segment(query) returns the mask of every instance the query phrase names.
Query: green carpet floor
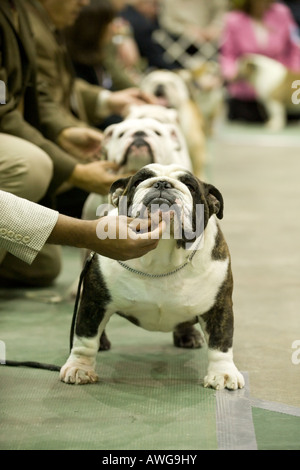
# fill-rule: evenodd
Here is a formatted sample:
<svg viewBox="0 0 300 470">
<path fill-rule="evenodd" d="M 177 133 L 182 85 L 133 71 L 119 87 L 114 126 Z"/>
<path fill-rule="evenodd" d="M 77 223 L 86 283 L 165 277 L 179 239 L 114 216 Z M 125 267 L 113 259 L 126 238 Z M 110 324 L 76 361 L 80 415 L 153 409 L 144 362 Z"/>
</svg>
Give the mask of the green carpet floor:
<svg viewBox="0 0 300 470">
<path fill-rule="evenodd" d="M 252 411 L 258 448 L 260 450 L 276 450 L 280 449 L 285 450 L 300 450 L 300 416 L 293 416 L 283 413 L 274 412 L 253 407 Z"/>
<path fill-rule="evenodd" d="M 74 387 L 59 382 L 58 373 L 31 369 L 1 368 L 1 410 L 0 414 L 1 426 L 0 448 L 15 450 L 54 450 L 58 449 L 91 450 L 138 450 L 217 449 L 214 391 L 204 389 L 199 383 L 195 369 L 197 359 L 180 354 L 171 354 L 168 347 L 163 351 L 153 351 L 144 343 L 145 352 L 137 357 L 137 348 L 125 348 L 125 352 L 103 353 L 103 363 L 97 368 L 102 380 L 96 385 Z"/>
<path fill-rule="evenodd" d="M 206 350 L 190 351 L 173 348 L 171 334 L 153 334 L 138 328 L 116 315 L 110 322 L 106 331 L 112 343 L 111 351 L 98 353 L 97 371 L 100 377 L 100 383 L 84 386 L 72 386 L 60 382 L 58 372 L 54 372 L 27 368 L 15 368 L 0 366 L 0 449 L 98 449 L 102 450 L 142 449 L 217 449 L 215 406 L 215 391 L 202 388 L 202 382 L 206 366 Z M 51 297 L 51 290 L 40 292 L 33 289 L 29 291 L 1 291 L 0 338 L 6 344 L 6 359 L 20 361 L 26 360 L 63 365 L 68 355 L 70 327 L 74 301 L 67 300 L 57 303 L 44 303 L 43 299 Z M 54 295 L 63 295 L 72 282 L 74 270 L 78 262 L 75 250 L 66 248 L 64 252 L 65 268 L 53 291 Z M 29 297 L 36 294 L 36 301 Z"/>
<path fill-rule="evenodd" d="M 154 334 L 138 328 L 116 315 L 110 322 L 106 331 L 112 343 L 111 351 L 98 353 L 97 371 L 100 377 L 100 383 L 84 386 L 72 386 L 60 382 L 58 372 L 27 368 L 0 366 L 0 450 L 162 450 L 218 450 L 218 421 L 233 417 L 216 415 L 216 391 L 203 388 L 203 378 L 207 364 L 206 349 L 192 351 L 173 348 L 171 334 Z M 0 338 L 6 345 L 6 360 L 33 361 L 62 365 L 68 355 L 69 333 L 74 301 L 68 298 L 52 304 L 49 299 L 65 295 L 72 282 L 74 270 L 79 266 L 76 250 L 64 248 L 64 270 L 55 287 L 46 291 L 32 290 L 0 290 Z M 300 449 L 300 417 L 263 410 L 252 407 L 257 449 Z M 228 394 L 231 401 L 235 402 L 234 392 Z"/>
</svg>

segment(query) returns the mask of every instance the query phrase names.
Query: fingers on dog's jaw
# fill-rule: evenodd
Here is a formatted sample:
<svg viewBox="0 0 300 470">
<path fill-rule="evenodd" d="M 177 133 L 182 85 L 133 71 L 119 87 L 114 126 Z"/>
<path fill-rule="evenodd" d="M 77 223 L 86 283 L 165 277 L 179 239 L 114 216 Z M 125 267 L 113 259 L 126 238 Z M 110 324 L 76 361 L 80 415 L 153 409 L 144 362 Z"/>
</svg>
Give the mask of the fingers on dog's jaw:
<svg viewBox="0 0 300 470">
<path fill-rule="evenodd" d="M 147 218 L 148 219 L 141 219 L 137 221 L 135 219 L 135 224 L 134 229 L 137 234 L 148 233 L 149 233 L 149 229 L 151 228 L 151 219 Z"/>
<path fill-rule="evenodd" d="M 132 234 L 135 233 L 138 237 L 147 238 L 151 238 L 151 233 L 154 239 L 157 235 L 157 228 L 160 234 L 165 228 L 166 223 L 162 220 L 162 214 L 160 213 L 158 217 L 154 219 L 150 217 L 130 220 L 129 225 L 130 230 L 131 228 Z"/>
<path fill-rule="evenodd" d="M 140 238 L 146 240 L 152 240 L 157 244 L 163 233 L 166 228 L 166 222 L 162 220 L 161 220 L 157 226 L 151 231 L 149 233 L 149 231 L 142 233 L 137 233 L 137 238 Z"/>
</svg>

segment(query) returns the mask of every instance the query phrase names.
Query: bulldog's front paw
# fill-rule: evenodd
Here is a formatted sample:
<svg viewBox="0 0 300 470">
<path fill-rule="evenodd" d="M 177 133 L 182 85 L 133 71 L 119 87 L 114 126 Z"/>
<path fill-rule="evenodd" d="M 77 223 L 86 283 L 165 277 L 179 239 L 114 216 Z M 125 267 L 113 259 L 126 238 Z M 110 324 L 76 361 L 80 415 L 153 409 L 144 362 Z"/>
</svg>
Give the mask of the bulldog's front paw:
<svg viewBox="0 0 300 470">
<path fill-rule="evenodd" d="M 204 387 L 210 387 L 219 390 L 226 388 L 230 390 L 236 390 L 244 387 L 245 383 L 243 375 L 239 372 L 233 361 L 233 355 L 232 348 L 228 348 L 227 352 L 223 352 L 217 349 L 208 348 L 208 371 L 206 376 L 204 379 Z"/>
<path fill-rule="evenodd" d="M 92 366 L 87 365 L 77 362 L 68 362 L 60 369 L 60 380 L 68 384 L 74 384 L 79 385 L 98 382 L 99 378 L 95 372 Z"/>
<path fill-rule="evenodd" d="M 231 390 L 235 390 L 243 388 L 245 384 L 244 378 L 242 374 L 238 371 L 233 364 L 231 370 L 224 370 L 224 371 L 216 369 L 217 370 L 210 370 L 207 375 L 204 379 L 204 387 L 207 388 L 209 387 L 217 390 L 221 390 L 225 388 Z"/>
</svg>

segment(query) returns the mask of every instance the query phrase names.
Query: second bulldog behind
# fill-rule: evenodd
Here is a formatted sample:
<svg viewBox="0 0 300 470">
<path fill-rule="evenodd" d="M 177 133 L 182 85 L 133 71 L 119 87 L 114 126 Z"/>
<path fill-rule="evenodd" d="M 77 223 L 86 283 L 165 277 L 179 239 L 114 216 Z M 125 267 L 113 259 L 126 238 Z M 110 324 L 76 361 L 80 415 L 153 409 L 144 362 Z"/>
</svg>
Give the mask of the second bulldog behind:
<svg viewBox="0 0 300 470">
<path fill-rule="evenodd" d="M 128 118 L 122 122 L 112 125 L 105 129 L 102 145 L 102 155 L 103 159 L 119 164 L 119 174 L 134 173 L 144 166 L 151 163 L 170 164 L 176 163 L 182 166 L 188 170 L 192 170 L 192 165 L 185 140 L 177 126 L 172 121 L 168 122 L 160 122 L 159 120 L 151 118 Z M 92 219 L 102 214 L 97 208 L 108 199 L 92 192 L 88 197 L 83 210 L 83 219 Z"/>
</svg>

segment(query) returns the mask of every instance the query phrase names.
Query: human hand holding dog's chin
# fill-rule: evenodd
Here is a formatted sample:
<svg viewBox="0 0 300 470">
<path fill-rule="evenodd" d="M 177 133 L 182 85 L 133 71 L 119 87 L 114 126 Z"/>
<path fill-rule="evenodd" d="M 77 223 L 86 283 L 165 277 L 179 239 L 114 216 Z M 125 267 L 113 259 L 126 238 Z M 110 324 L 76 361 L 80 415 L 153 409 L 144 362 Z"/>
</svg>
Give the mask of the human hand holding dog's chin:
<svg viewBox="0 0 300 470">
<path fill-rule="evenodd" d="M 96 130 L 88 128 L 82 127 L 70 127 L 66 128 L 59 134 L 57 142 L 64 150 L 80 160 L 84 162 L 96 160 L 100 160 L 101 145 L 103 137 L 102 133 Z"/>
<path fill-rule="evenodd" d="M 107 195 L 113 182 L 120 178 L 118 173 L 119 166 L 115 163 L 107 161 L 96 161 L 85 164 L 78 163 L 75 167 L 68 181 L 72 185 L 89 192 L 93 192 L 102 195 Z"/>
<path fill-rule="evenodd" d="M 158 100 L 155 96 L 133 87 L 134 88 L 127 88 L 127 89 L 110 93 L 107 99 L 107 104 L 109 108 L 112 113 L 116 113 L 124 116 L 128 113 L 128 109 L 133 105 L 158 104 Z"/>
<path fill-rule="evenodd" d="M 154 228 L 151 225 L 151 219 L 135 219 L 124 216 L 107 215 L 94 222 L 98 240 L 94 241 L 92 250 L 97 252 L 102 255 L 110 258 L 123 261 L 140 257 L 157 247 L 159 241 L 166 227 L 165 221 L 160 218 Z"/>
<path fill-rule="evenodd" d="M 166 223 L 161 216 L 154 225 L 150 219 L 130 218 L 126 216 L 110 215 L 94 220 L 86 220 L 78 219 L 59 214 L 57 222 L 46 243 L 58 245 L 62 245 L 88 249 L 106 257 L 117 260 L 125 261 L 131 259 L 140 257 L 157 247 L 159 240 L 166 229 Z"/>
</svg>

